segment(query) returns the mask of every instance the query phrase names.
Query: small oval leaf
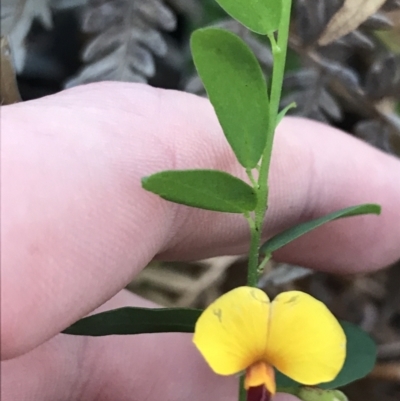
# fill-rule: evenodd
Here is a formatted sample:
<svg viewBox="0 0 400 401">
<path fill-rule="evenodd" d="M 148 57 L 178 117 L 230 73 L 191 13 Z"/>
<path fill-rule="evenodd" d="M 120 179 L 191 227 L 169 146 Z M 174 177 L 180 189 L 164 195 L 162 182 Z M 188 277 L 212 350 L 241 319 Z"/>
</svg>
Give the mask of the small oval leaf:
<svg viewBox="0 0 400 401">
<path fill-rule="evenodd" d="M 142 184 L 143 188 L 158 195 L 167 200 L 177 203 L 208 210 L 232 213 L 243 213 L 251 211 L 255 209 L 257 202 L 257 197 L 253 188 L 243 181 L 225 172 L 214 170 L 174 170 L 172 171 L 164 171 L 142 179 Z"/>
<path fill-rule="evenodd" d="M 381 206 L 374 204 L 364 204 L 343 209 L 317 219 L 306 222 L 290 228 L 282 232 L 271 238 L 263 244 L 260 251 L 264 254 L 268 255 L 305 234 L 331 221 L 343 218 L 366 214 L 374 214 L 379 215 L 381 211 Z"/>
<path fill-rule="evenodd" d="M 266 144 L 268 125 L 268 113 L 269 105 L 267 87 L 263 73 L 257 59 L 248 47 L 239 37 L 232 33 L 221 29 L 213 28 L 196 30 L 191 37 L 191 47 L 195 66 L 204 85 L 225 135 L 237 158 L 242 166 L 252 169 L 256 166 L 260 159 Z"/>
<path fill-rule="evenodd" d="M 271 33 L 278 29 L 280 20 L 282 5 L 282 0 L 216 0 L 219 5 L 232 17 L 251 30 L 260 34 L 266 34 Z"/>
<path fill-rule="evenodd" d="M 323 389 L 335 389 L 346 385 L 354 381 L 361 379 L 371 372 L 376 362 L 377 349 L 376 345 L 369 335 L 357 326 L 345 321 L 339 321 L 346 335 L 347 340 L 346 351 L 346 359 L 343 368 L 335 379 L 331 382 L 318 385 L 317 387 Z M 276 370 L 276 377 L 277 387 L 285 391 L 285 388 L 291 389 L 293 394 L 294 388 L 302 386 L 302 385 L 284 375 Z"/>
<path fill-rule="evenodd" d="M 100 313 L 86 317 L 78 321 L 62 332 L 65 334 L 88 336 L 127 335 L 146 333 L 181 332 L 193 333 L 196 322 L 202 311 L 196 309 L 174 308 L 167 308 L 157 309 L 143 308 L 125 307 Z"/>
</svg>

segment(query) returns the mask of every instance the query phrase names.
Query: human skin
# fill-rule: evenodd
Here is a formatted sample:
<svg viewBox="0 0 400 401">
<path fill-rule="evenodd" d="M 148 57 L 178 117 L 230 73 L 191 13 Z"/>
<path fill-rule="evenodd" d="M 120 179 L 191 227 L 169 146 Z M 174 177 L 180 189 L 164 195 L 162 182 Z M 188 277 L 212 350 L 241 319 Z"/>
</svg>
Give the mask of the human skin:
<svg viewBox="0 0 400 401">
<path fill-rule="evenodd" d="M 213 375 L 192 343 L 190 335 L 177 333 L 95 338 L 69 336 L 57 333 L 98 307 L 102 310 L 128 305 L 152 305 L 121 289 L 154 257 L 164 260 L 191 260 L 221 255 L 246 253 L 250 234 L 242 216 L 203 211 L 169 203 L 141 189 L 140 178 L 164 169 L 215 168 L 246 178 L 226 141 L 208 101 L 189 94 L 155 89 L 143 85 L 120 83 L 103 83 L 80 87 L 38 100 L 1 108 L 1 375 L 1 400 L 6 401 L 188 401 L 234 401 L 237 397 L 237 379 Z M 333 222 L 294 242 L 275 254 L 277 260 L 340 273 L 370 271 L 386 266 L 400 257 L 400 161 L 332 128 L 303 119 L 287 118 L 277 128 L 270 178 L 270 206 L 266 219 L 264 238 L 294 224 L 349 206 L 367 202 L 377 202 L 384 208 L 381 216 L 361 216 Z M 296 398 L 280 395 L 275 400 L 290 401 Z"/>
</svg>

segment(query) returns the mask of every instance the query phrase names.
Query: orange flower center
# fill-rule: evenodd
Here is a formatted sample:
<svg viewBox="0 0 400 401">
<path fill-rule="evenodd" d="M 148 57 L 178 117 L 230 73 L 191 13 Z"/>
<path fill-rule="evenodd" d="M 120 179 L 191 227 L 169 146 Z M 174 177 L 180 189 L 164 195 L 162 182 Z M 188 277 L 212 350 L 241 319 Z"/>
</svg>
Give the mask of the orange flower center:
<svg viewBox="0 0 400 401">
<path fill-rule="evenodd" d="M 264 385 L 269 392 L 273 395 L 276 393 L 276 389 L 275 372 L 273 367 L 264 361 L 260 361 L 253 364 L 246 369 L 245 383 L 244 383 L 246 390 L 252 387 L 256 387 L 262 385 Z"/>
</svg>

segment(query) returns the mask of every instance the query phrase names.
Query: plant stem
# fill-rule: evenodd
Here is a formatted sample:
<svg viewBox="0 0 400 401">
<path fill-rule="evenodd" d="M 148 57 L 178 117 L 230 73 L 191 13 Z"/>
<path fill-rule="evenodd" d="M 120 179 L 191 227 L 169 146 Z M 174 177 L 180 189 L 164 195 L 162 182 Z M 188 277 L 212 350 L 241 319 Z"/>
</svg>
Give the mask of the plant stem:
<svg viewBox="0 0 400 401">
<path fill-rule="evenodd" d="M 257 188 L 258 187 L 258 183 L 256 179 L 254 178 L 253 173 L 251 169 L 246 169 L 246 172 L 250 181 L 254 188 Z"/>
<path fill-rule="evenodd" d="M 260 170 L 259 169 L 258 185 L 253 187 L 257 191 L 258 201 L 255 213 L 254 224 L 250 226 L 251 236 L 248 270 L 248 280 L 247 285 L 256 287 L 258 279 L 258 273 L 259 251 L 261 243 L 262 226 L 268 205 L 268 193 L 269 195 L 268 180 L 273 142 L 282 90 L 289 34 L 292 0 L 283 0 L 282 4 L 281 19 L 278 32 L 277 43 L 273 34 L 269 35 L 274 59 L 269 109 L 269 122 L 266 145 L 263 153 Z"/>
<path fill-rule="evenodd" d="M 292 0 L 282 0 L 282 11 L 278 32 L 278 39 L 276 43 L 274 36 L 269 34 L 274 60 L 269 108 L 269 122 L 266 145 L 263 154 L 261 164 L 259 170 L 258 182 L 254 182 L 253 174 L 247 170 L 248 175 L 258 196 L 258 200 L 253 219 L 246 215 L 250 227 L 251 237 L 249 255 L 247 285 L 254 287 L 257 285 L 259 273 L 259 253 L 261 242 L 262 227 L 268 204 L 268 180 L 271 158 L 273 142 L 277 120 L 284 76 L 287 50 L 289 35 L 290 20 Z M 241 376 L 239 386 L 239 401 L 246 401 L 247 397 L 247 393 L 244 387 L 244 376 Z M 269 258 L 265 258 L 261 266 L 264 267 Z"/>
<path fill-rule="evenodd" d="M 239 381 L 239 401 L 247 401 L 247 392 L 244 386 L 245 375 L 241 375 Z"/>
<path fill-rule="evenodd" d="M 251 237 L 250 244 L 249 257 L 248 266 L 247 285 L 254 287 L 257 285 L 258 279 L 258 272 L 259 252 L 261 237 L 261 231 L 260 227 L 256 225 L 255 221 L 252 226 L 250 226 Z"/>
<path fill-rule="evenodd" d="M 260 173 L 264 173 L 266 179 L 268 176 L 271 158 L 274 135 L 281 96 L 284 76 L 287 52 L 289 37 L 290 21 L 292 2 L 292 0 L 283 0 L 282 3 L 281 19 L 278 34 L 277 42 L 275 42 L 275 38 L 270 38 L 274 61 L 272 77 L 269 112 L 269 130 L 263 156 L 261 171 Z"/>
<path fill-rule="evenodd" d="M 269 253 L 268 256 L 267 254 L 259 265 L 257 270 L 260 275 L 263 273 L 266 266 L 270 260 L 271 259 L 271 255 Z"/>
</svg>

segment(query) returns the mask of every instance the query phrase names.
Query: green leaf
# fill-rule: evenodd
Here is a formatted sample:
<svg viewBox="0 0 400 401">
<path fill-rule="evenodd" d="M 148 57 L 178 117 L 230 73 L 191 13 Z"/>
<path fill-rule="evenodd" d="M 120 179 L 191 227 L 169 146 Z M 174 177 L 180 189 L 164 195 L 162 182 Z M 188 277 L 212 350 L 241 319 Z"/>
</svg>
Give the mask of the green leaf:
<svg viewBox="0 0 400 401">
<path fill-rule="evenodd" d="M 303 386 L 301 384 L 293 380 L 285 375 L 279 371 L 275 369 L 275 377 L 276 381 L 277 391 L 282 392 L 289 393 L 295 395 L 297 394 L 299 386 Z"/>
<path fill-rule="evenodd" d="M 260 251 L 264 254 L 268 255 L 296 239 L 328 222 L 342 218 L 366 214 L 374 214 L 379 215 L 381 211 L 381 206 L 374 204 L 364 204 L 362 205 L 354 206 L 337 211 L 325 216 L 290 228 L 276 235 L 263 244 Z"/>
<path fill-rule="evenodd" d="M 124 335 L 147 333 L 180 332 L 192 333 L 196 322 L 202 311 L 197 309 L 171 308 L 156 309 L 144 308 L 125 307 L 123 308 L 108 311 L 86 317 L 78 321 L 62 332 L 65 334 L 91 336 Z"/>
<path fill-rule="evenodd" d="M 333 389 L 344 386 L 352 382 L 364 377 L 372 371 L 376 361 L 376 346 L 374 342 L 368 334 L 358 327 L 348 322 L 340 321 L 347 338 L 346 355 L 345 363 L 341 371 L 335 379 L 328 383 L 324 383 L 317 386 L 322 389 Z M 288 388 L 292 389 L 301 386 L 301 384 L 276 371 L 276 379 L 278 388 Z"/>
<path fill-rule="evenodd" d="M 182 171 L 175 170 L 171 171 L 164 171 L 142 179 L 142 184 L 143 188 L 158 195 L 167 200 L 177 203 L 208 210 L 232 213 L 244 213 L 255 209 L 257 201 L 257 197 L 253 188 L 243 181 L 225 172 L 214 170 L 184 170 Z"/>
<path fill-rule="evenodd" d="M 230 32 L 215 28 L 208 28 L 195 31 L 191 38 L 191 47 L 195 66 L 202 80 L 226 137 L 238 160 L 243 167 L 251 169 L 255 167 L 260 159 L 266 144 L 268 125 L 268 112 L 269 106 L 267 86 L 263 73 L 255 56 L 244 42 L 237 36 Z"/>
<path fill-rule="evenodd" d="M 281 110 L 277 116 L 277 120 L 276 125 L 277 127 L 279 124 L 286 115 L 290 110 L 297 107 L 297 106 L 296 102 L 292 102 L 283 109 Z"/>
<path fill-rule="evenodd" d="M 251 30 L 260 34 L 266 34 L 271 33 L 278 29 L 280 20 L 282 4 L 282 0 L 216 0 L 219 5 L 232 17 Z"/>
</svg>

